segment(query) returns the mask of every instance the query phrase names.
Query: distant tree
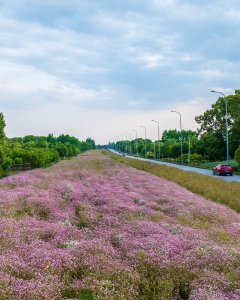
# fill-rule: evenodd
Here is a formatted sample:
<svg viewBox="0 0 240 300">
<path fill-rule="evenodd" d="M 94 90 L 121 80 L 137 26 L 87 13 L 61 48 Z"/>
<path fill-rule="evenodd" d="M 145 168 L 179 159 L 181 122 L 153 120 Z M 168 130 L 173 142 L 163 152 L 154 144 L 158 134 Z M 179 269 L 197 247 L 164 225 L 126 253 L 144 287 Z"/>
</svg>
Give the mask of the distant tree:
<svg viewBox="0 0 240 300">
<path fill-rule="evenodd" d="M 88 139 L 87 137 L 86 142 L 89 146 L 89 149 L 96 149 L 95 141 L 93 139 L 89 138 Z"/>
<path fill-rule="evenodd" d="M 5 134 L 4 130 L 6 125 L 3 114 L 1 112 L 0 114 L 0 143 L 3 144 L 4 142 L 6 137 Z"/>
<path fill-rule="evenodd" d="M 47 137 L 47 142 L 49 143 L 53 143 L 51 144 L 56 143 L 56 138 L 52 135 L 54 134 L 49 134 Z"/>
<path fill-rule="evenodd" d="M 180 132 L 175 129 L 173 130 L 164 130 L 163 134 L 162 135 L 162 140 L 163 142 L 169 140 L 178 140 L 179 142 L 180 136 Z"/>
<path fill-rule="evenodd" d="M 165 130 L 162 135 L 162 140 L 163 142 L 169 140 L 181 141 L 180 140 L 181 136 L 181 132 L 175 129 L 173 130 Z M 183 141 L 184 140 L 188 140 L 189 136 L 192 139 L 196 139 L 197 137 L 197 133 L 196 131 L 188 130 L 182 130 Z"/>
<path fill-rule="evenodd" d="M 36 138 L 36 137 L 32 135 L 28 135 L 23 138 L 23 143 L 35 142 Z"/>
</svg>

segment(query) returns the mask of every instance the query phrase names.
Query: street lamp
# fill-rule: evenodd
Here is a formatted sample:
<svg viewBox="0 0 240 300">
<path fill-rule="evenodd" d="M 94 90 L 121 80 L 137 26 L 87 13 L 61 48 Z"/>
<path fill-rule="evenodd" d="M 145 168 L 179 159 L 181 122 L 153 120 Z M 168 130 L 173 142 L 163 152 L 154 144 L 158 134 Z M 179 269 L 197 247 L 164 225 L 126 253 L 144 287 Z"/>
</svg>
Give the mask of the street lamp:
<svg viewBox="0 0 240 300">
<path fill-rule="evenodd" d="M 182 127 L 181 114 L 177 111 L 171 110 L 171 112 L 174 112 L 178 114 L 180 118 L 180 127 L 181 141 L 181 164 L 183 161 L 183 146 L 182 139 L 183 141 L 182 136 Z"/>
<path fill-rule="evenodd" d="M 145 159 L 147 155 L 146 150 L 146 127 L 142 126 L 139 126 L 145 129 Z"/>
<path fill-rule="evenodd" d="M 226 95 L 224 93 L 217 91 L 211 90 L 211 92 L 221 94 L 223 96 L 225 103 L 225 110 L 226 126 L 226 156 L 227 164 L 229 164 L 229 147 L 228 132 L 228 111 L 227 102 Z"/>
<path fill-rule="evenodd" d="M 153 122 L 157 123 L 158 127 L 158 149 L 159 147 L 158 151 L 159 149 L 158 154 L 158 155 L 159 160 L 161 156 L 160 153 L 161 155 L 160 148 L 160 133 L 159 126 L 159 122 L 154 120 L 150 120 Z"/>
<path fill-rule="evenodd" d="M 137 157 L 138 155 L 138 144 L 137 140 L 138 136 L 137 135 L 137 131 L 136 130 L 132 130 L 134 133 L 135 131 L 136 137 L 136 145 Z"/>
</svg>

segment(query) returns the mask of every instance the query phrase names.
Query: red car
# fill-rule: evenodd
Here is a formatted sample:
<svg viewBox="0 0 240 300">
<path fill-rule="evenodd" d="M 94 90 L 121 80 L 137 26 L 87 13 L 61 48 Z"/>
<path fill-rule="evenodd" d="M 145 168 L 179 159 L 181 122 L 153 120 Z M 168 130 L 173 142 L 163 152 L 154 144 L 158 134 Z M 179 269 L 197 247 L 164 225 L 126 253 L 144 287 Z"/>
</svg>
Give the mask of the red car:
<svg viewBox="0 0 240 300">
<path fill-rule="evenodd" d="M 230 165 L 224 164 L 221 164 L 217 165 L 217 166 L 213 168 L 213 175 L 228 175 L 232 176 L 233 174 L 233 169 Z"/>
</svg>

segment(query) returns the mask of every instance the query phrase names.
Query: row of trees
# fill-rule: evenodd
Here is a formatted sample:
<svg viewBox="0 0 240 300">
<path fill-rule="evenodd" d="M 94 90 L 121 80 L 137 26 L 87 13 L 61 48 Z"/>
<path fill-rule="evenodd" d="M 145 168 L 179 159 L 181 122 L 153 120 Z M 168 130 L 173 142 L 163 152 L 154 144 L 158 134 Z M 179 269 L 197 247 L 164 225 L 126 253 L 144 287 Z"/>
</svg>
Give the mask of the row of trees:
<svg viewBox="0 0 240 300">
<path fill-rule="evenodd" d="M 198 131 L 184 130 L 182 131 L 183 141 L 183 158 L 186 160 L 190 158 L 191 160 L 210 161 L 224 160 L 226 157 L 226 125 L 225 102 L 227 100 L 228 108 L 228 116 L 229 148 L 229 153 L 231 158 L 235 157 L 240 165 L 240 151 L 239 147 L 240 143 L 240 90 L 236 90 L 234 94 L 230 95 L 225 98 L 221 97 L 212 105 L 210 109 L 205 112 L 201 115 L 195 117 L 196 122 L 200 125 Z M 180 158 L 181 148 L 180 132 L 176 130 L 165 130 L 162 135 L 161 140 L 153 142 L 147 138 L 146 143 L 146 155 L 149 157 L 154 157 L 154 152 L 157 159 L 159 156 L 159 143 L 160 145 L 160 154 L 161 158 Z M 113 145 L 117 150 L 134 154 L 145 155 L 145 140 L 140 138 L 132 141 L 120 141 Z M 191 153 L 189 157 L 189 152 Z"/>
<path fill-rule="evenodd" d="M 23 137 L 12 138 L 8 138 L 5 136 L 4 129 L 6 125 L 5 123 L 3 114 L 0 114 L 0 173 L 3 173 L 10 169 L 13 165 L 19 164 L 30 163 L 32 168 L 41 167 L 45 167 L 62 159 L 71 157 L 75 156 L 84 151 L 91 149 L 95 149 L 95 142 L 90 137 L 85 141 L 81 141 L 76 138 L 72 136 L 63 134 L 55 138 L 52 133 L 47 136 L 36 136 L 30 135 Z"/>
<path fill-rule="evenodd" d="M 115 149 L 122 152 L 126 152 L 130 154 L 145 156 L 145 150 L 147 158 L 169 158 L 180 159 L 181 149 L 180 133 L 176 130 L 165 130 L 162 136 L 161 141 L 157 141 L 153 142 L 149 139 L 146 140 L 146 148 L 145 145 L 145 140 L 141 138 L 136 139 L 132 141 L 121 141 L 111 146 Z M 189 130 L 187 131 L 182 131 L 183 139 L 183 156 L 184 160 L 188 160 L 189 158 L 192 160 L 203 160 L 207 158 L 203 154 L 204 150 L 204 146 L 202 142 L 198 138 L 196 132 Z M 190 153 L 190 157 L 188 156 Z"/>
</svg>

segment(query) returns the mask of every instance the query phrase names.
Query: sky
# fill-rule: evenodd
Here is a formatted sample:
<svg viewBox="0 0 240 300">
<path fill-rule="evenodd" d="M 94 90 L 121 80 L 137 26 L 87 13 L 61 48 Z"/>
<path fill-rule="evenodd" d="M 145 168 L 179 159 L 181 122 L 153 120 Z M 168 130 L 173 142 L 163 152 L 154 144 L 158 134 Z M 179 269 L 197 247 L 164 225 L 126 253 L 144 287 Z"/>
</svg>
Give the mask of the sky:
<svg viewBox="0 0 240 300">
<path fill-rule="evenodd" d="M 181 112 L 183 129 L 195 130 L 197 125 L 193 118 L 211 107 L 219 96 L 209 92 L 214 89 L 229 95 L 239 88 L 240 76 L 240 0 L 120 0 L 0 0 L 0 109 L 3 113 L 7 124 L 5 132 L 10 137 L 30 135 L 69 134 L 84 140 L 88 137 L 94 138 L 97 144 L 103 144 L 120 139 L 127 132 L 131 132 L 131 138 L 135 137 L 133 130 L 137 131 L 139 137 L 144 137 L 144 125 L 147 129 L 147 138 L 157 139 L 157 124 L 150 121 L 153 119 L 159 122 L 161 134 L 165 129 L 179 129 L 179 116 L 170 110 L 175 110 Z"/>
</svg>

